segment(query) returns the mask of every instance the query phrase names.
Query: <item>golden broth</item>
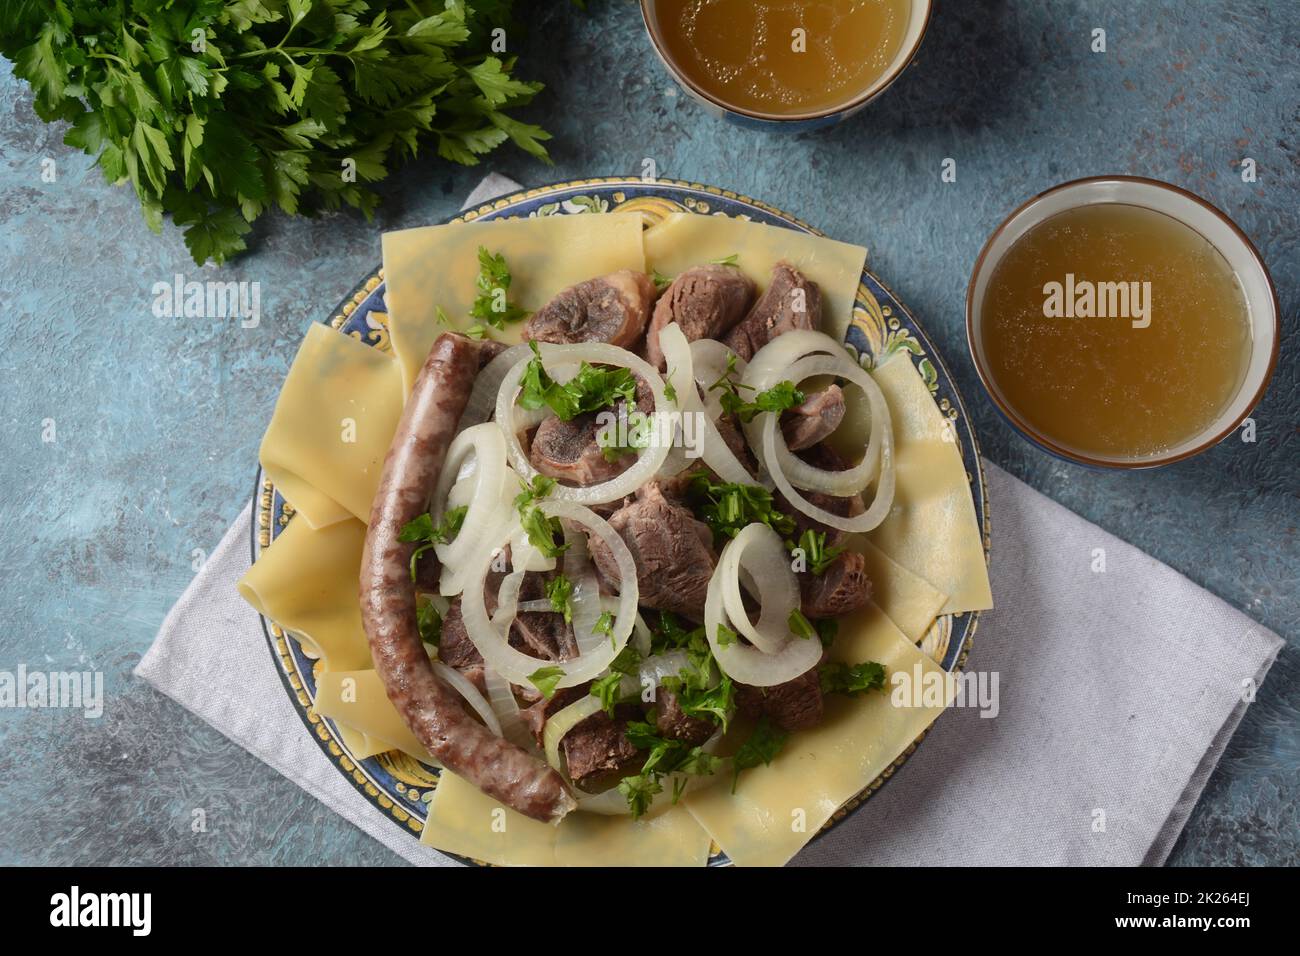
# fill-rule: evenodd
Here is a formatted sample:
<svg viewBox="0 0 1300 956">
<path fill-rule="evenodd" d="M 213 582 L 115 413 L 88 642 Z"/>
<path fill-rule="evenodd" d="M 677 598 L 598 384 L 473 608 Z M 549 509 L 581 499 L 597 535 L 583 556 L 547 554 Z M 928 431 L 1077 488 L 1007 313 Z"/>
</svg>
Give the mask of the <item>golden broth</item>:
<svg viewBox="0 0 1300 956">
<path fill-rule="evenodd" d="M 979 334 L 987 370 L 1000 396 L 1029 428 L 1070 452 L 1114 461 L 1154 457 L 1200 434 L 1217 419 L 1240 388 L 1249 362 L 1252 341 L 1247 304 L 1237 278 L 1223 256 L 1198 231 L 1162 213 L 1129 204 L 1103 203 L 1070 209 L 1040 222 L 1014 243 L 992 273 L 983 299 Z M 1105 286 L 1101 283 L 1126 283 L 1128 296 Z"/>
<path fill-rule="evenodd" d="M 725 105 L 751 112 L 785 116 L 829 111 L 848 104 L 882 78 L 901 48 L 910 17 L 911 0 L 658 0 L 650 5 L 652 18 L 669 60 L 696 88 Z"/>
</svg>

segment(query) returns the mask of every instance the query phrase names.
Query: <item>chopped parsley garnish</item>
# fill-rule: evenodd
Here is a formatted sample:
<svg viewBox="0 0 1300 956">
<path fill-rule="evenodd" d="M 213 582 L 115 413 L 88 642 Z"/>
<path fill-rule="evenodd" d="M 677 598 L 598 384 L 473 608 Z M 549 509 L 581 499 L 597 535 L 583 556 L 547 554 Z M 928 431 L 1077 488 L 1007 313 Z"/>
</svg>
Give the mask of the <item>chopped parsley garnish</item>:
<svg viewBox="0 0 1300 956">
<path fill-rule="evenodd" d="M 820 685 L 823 693 L 841 693 L 851 695 L 859 695 L 874 689 L 884 688 L 886 673 L 885 667 L 878 662 L 867 661 L 856 665 L 834 662 L 823 665 L 819 670 Z"/>
<path fill-rule="evenodd" d="M 689 664 L 674 676 L 666 676 L 661 681 L 662 686 L 676 695 L 678 705 L 685 715 L 714 722 L 726 730 L 734 707 L 734 686 L 732 680 L 715 666 L 711 650 L 702 627 L 687 631 L 673 614 L 660 612 L 659 628 L 652 629 L 652 653 L 658 654 L 673 650 L 684 650 Z"/>
<path fill-rule="evenodd" d="M 671 284 L 673 280 L 662 274 L 657 270 L 653 270 L 651 276 L 656 288 L 656 292 L 662 292 Z"/>
<path fill-rule="evenodd" d="M 673 373 L 673 369 L 669 367 L 665 378 L 664 389 L 665 397 L 675 405 L 679 402 L 676 390 L 671 380 Z"/>
<path fill-rule="evenodd" d="M 621 689 L 622 682 L 625 674 L 612 670 L 609 674 L 593 682 L 589 690 L 590 695 L 599 699 L 603 708 L 609 716 L 613 717 L 615 708 L 624 698 Z"/>
<path fill-rule="evenodd" d="M 731 255 L 717 259 L 709 260 L 709 264 L 714 264 L 730 266 L 734 266 L 738 264 L 739 254 L 731 254 Z"/>
<path fill-rule="evenodd" d="M 715 483 L 707 473 L 702 471 L 692 474 L 687 496 L 688 501 L 697 517 L 709 525 L 714 534 L 715 543 L 722 543 L 724 539 L 733 538 L 750 523 L 759 522 L 767 525 L 785 538 L 794 532 L 794 520 L 774 507 L 772 493 L 761 486 L 735 483 Z"/>
<path fill-rule="evenodd" d="M 826 547 L 826 532 L 809 528 L 804 530 L 797 543 L 786 542 L 791 551 L 798 549 L 802 551 L 808 570 L 816 576 L 821 576 L 840 554 L 846 549 L 842 546 Z"/>
<path fill-rule="evenodd" d="M 788 734 L 774 727 L 764 716 L 758 722 L 752 734 L 737 751 L 733 758 L 733 794 L 741 771 L 757 766 L 770 764 L 780 752 L 788 738 Z"/>
<path fill-rule="evenodd" d="M 833 643 L 838 632 L 838 622 L 833 618 L 818 619 L 814 622 L 818 635 L 824 647 L 829 648 Z"/>
<path fill-rule="evenodd" d="M 557 417 L 567 422 L 580 414 L 601 410 L 620 400 L 635 405 L 637 383 L 631 372 L 623 367 L 607 368 L 593 366 L 586 362 L 582 363 L 577 374 L 563 385 L 556 383 L 545 370 L 538 345 L 534 340 L 529 342 L 534 355 L 526 367 L 517 404 L 528 410 L 536 410 L 547 405 Z"/>
<path fill-rule="evenodd" d="M 661 777 L 674 773 L 709 775 L 715 772 L 719 759 L 705 752 L 701 746 L 690 747 L 684 742 L 659 735 L 655 726 L 649 722 L 629 721 L 624 733 L 636 749 L 649 751 L 639 775 L 623 778 L 618 789 L 628 800 L 629 808 L 635 820 L 648 809 L 650 798 L 662 792 Z M 674 803 L 679 799 L 685 784 L 679 781 L 674 784 Z"/>
<path fill-rule="evenodd" d="M 618 790 L 627 800 L 633 819 L 637 819 L 645 813 L 656 795 L 662 792 L 662 786 L 655 775 L 642 774 L 623 778 L 618 785 Z"/>
<path fill-rule="evenodd" d="M 792 633 L 797 637 L 804 639 L 811 639 L 818 638 L 819 634 L 812 624 L 799 608 L 793 608 L 788 617 L 788 625 Z"/>
<path fill-rule="evenodd" d="M 508 323 L 519 321 L 529 315 L 528 311 L 508 301 L 507 294 L 512 282 L 512 277 L 503 255 L 490 253 L 484 246 L 477 249 L 480 269 L 477 281 L 478 294 L 471 308 L 471 317 L 501 330 Z"/>
<path fill-rule="evenodd" d="M 420 638 L 425 643 L 437 647 L 440 642 L 442 626 L 442 619 L 432 602 L 426 600 L 417 608 L 417 621 Z"/>
<path fill-rule="evenodd" d="M 545 583 L 545 592 L 553 610 L 562 614 L 566 623 L 572 623 L 572 606 L 573 584 L 564 574 L 560 573 Z"/>
<path fill-rule="evenodd" d="M 610 640 L 612 646 L 614 643 L 614 638 L 613 629 L 614 617 L 612 613 L 608 611 L 603 611 L 593 626 L 593 633 L 598 633 L 605 634 Z"/>
<path fill-rule="evenodd" d="M 566 673 L 560 666 L 549 665 L 540 668 L 528 676 L 528 679 L 547 700 L 553 697 L 559 681 L 563 679 Z"/>
<path fill-rule="evenodd" d="M 719 646 L 728 646 L 736 644 L 739 636 L 737 632 L 725 624 L 718 623 L 715 636 Z"/>
<path fill-rule="evenodd" d="M 540 475 L 534 475 L 530 485 L 524 485 L 522 491 L 513 501 L 521 517 L 521 526 L 528 536 L 530 544 L 546 557 L 556 557 L 568 547 L 567 543 L 556 543 L 556 535 L 564 535 L 558 519 L 548 518 L 535 503 L 545 497 L 555 487 L 555 479 Z"/>
<path fill-rule="evenodd" d="M 398 540 L 405 543 L 420 543 L 413 552 L 410 561 L 410 572 L 412 581 L 416 581 L 416 571 L 419 556 L 436 545 L 449 543 L 459 534 L 469 506 L 461 506 L 447 511 L 436 527 L 430 514 L 424 513 L 404 525 L 398 534 Z"/>
</svg>

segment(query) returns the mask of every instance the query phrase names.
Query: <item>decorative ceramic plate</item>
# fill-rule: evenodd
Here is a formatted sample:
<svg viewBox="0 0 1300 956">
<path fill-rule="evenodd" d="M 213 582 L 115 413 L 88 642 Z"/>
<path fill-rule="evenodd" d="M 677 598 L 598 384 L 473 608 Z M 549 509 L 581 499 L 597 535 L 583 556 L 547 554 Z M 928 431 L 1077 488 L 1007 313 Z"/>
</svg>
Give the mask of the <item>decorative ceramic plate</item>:
<svg viewBox="0 0 1300 956">
<path fill-rule="evenodd" d="M 640 211 L 648 227 L 670 213 L 684 212 L 735 217 L 820 235 L 813 227 L 767 204 L 718 188 L 694 183 L 610 178 L 568 182 L 517 192 L 465 212 L 452 222 L 622 211 Z M 337 768 L 396 825 L 418 839 L 439 772 L 398 751 L 359 760 L 352 756 L 333 722 L 315 713 L 315 660 L 276 623 L 263 619 L 263 627 L 279 672 L 307 728 Z M 976 436 L 952 378 L 919 323 L 871 271 L 863 271 L 846 340 L 858 351 L 862 365 L 869 369 L 900 351 L 916 366 L 940 410 L 951 423 L 967 474 L 987 560 L 989 531 L 986 491 Z M 376 348 L 389 349 L 382 268 L 361 282 L 327 320 L 334 327 Z M 947 671 L 960 670 L 964 665 L 979 618 L 979 613 L 940 615 L 922 641 L 920 647 Z M 254 562 L 292 519 L 293 509 L 259 471 L 254 504 L 252 551 Z M 855 810 L 901 766 L 921 742 L 919 737 L 875 780 L 833 815 L 821 832 L 827 832 Z M 714 846 L 709 865 L 727 865 L 731 861 Z"/>
</svg>

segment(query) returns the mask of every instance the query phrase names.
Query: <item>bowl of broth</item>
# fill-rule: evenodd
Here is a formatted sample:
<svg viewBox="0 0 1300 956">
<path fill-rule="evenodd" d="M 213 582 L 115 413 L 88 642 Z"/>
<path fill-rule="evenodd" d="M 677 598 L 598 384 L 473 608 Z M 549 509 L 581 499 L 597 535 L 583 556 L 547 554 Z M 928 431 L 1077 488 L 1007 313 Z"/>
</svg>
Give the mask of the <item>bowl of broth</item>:
<svg viewBox="0 0 1300 956">
<path fill-rule="evenodd" d="M 837 123 L 859 111 L 892 84 L 912 60 L 921 43 L 931 13 L 931 0 L 640 0 L 643 16 L 654 49 L 679 86 L 716 116 L 750 127 L 800 131 Z"/>
<path fill-rule="evenodd" d="M 1262 397 L 1276 362 L 1280 335 L 1277 293 L 1263 260 L 1248 238 L 1229 217 L 1204 199 L 1173 185 L 1149 179 L 1111 175 L 1068 182 L 1033 198 L 1012 213 L 987 241 L 977 260 L 968 289 L 966 307 L 968 339 L 975 367 L 996 407 L 1026 438 L 1062 458 L 1097 467 L 1140 468 L 1169 464 L 1197 454 L 1234 433 Z"/>
</svg>

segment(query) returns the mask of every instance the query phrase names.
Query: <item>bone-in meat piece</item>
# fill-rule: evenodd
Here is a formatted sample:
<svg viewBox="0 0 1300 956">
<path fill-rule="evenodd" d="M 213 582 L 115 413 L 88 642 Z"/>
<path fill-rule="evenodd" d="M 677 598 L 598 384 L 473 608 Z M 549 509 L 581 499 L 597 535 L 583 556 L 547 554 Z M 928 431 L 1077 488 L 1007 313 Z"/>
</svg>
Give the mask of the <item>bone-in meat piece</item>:
<svg viewBox="0 0 1300 956">
<path fill-rule="evenodd" d="M 630 270 L 623 270 L 583 282 L 563 290 L 530 317 L 523 330 L 523 339 L 562 344 L 589 342 L 605 342 L 624 348 L 631 348 L 641 337 L 648 323 L 655 296 L 655 285 L 648 275 Z"/>
</svg>

